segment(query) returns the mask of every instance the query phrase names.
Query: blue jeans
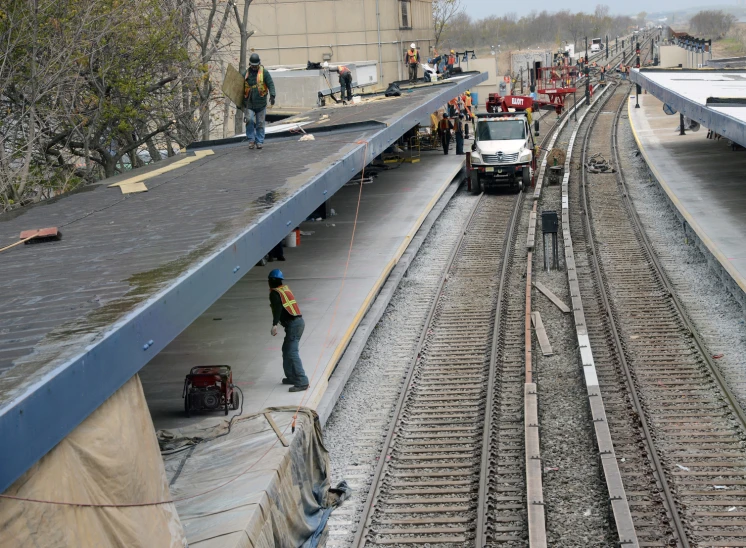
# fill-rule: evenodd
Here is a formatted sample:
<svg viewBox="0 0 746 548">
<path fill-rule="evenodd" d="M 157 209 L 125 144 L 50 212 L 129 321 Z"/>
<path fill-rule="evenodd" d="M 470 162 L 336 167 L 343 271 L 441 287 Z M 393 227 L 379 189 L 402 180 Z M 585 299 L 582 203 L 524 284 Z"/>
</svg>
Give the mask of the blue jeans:
<svg viewBox="0 0 746 548">
<path fill-rule="evenodd" d="M 304 331 L 305 324 L 302 317 L 298 317 L 289 323 L 285 329 L 285 336 L 282 347 L 283 366 L 285 377 L 289 379 L 294 385 L 299 387 L 308 386 L 309 382 L 304 370 L 299 353 L 299 343 Z"/>
<path fill-rule="evenodd" d="M 265 136 L 265 124 L 266 108 L 259 111 L 254 111 L 248 108 L 246 112 L 247 117 L 246 132 L 247 139 L 251 142 L 255 142 L 261 144 L 263 144 Z"/>
</svg>

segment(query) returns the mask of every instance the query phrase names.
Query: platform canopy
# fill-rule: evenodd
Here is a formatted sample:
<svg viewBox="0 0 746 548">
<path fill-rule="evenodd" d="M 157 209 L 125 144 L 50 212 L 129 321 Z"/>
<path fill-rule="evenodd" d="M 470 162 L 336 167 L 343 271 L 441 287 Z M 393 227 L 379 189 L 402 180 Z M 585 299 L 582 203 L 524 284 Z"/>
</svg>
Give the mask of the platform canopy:
<svg viewBox="0 0 746 548">
<path fill-rule="evenodd" d="M 683 69 L 643 68 L 631 70 L 630 79 L 677 112 L 726 138 L 746 147 L 746 69 Z"/>
<path fill-rule="evenodd" d="M 21 231 L 57 226 L 63 239 L 13 247 L 0 257 L 0 493 L 98 407 L 245 274 L 264 255 L 365 166 L 416 124 L 430 125 L 430 115 L 455 96 L 487 79 L 487 73 L 466 73 L 448 81 L 404 90 L 401 97 L 376 97 L 359 104 L 316 109 L 299 117 L 305 125 L 270 135 L 263 150 L 250 150 L 242 138 L 208 143 L 170 159 L 45 202 L 0 215 L 0 248 L 18 241 Z M 298 140 L 304 132 L 315 135 L 313 140 Z"/>
</svg>

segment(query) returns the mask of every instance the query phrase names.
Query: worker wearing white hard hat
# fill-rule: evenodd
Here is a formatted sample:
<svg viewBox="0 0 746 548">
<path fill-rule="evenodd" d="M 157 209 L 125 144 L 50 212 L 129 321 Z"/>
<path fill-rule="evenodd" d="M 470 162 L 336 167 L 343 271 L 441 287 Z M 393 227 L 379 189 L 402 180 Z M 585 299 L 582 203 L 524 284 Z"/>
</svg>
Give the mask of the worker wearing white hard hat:
<svg viewBox="0 0 746 548">
<path fill-rule="evenodd" d="M 409 82 L 413 84 L 417 81 L 418 77 L 418 67 L 420 60 L 420 55 L 415 43 L 411 43 L 409 49 L 405 55 L 405 63 L 409 68 Z"/>
</svg>

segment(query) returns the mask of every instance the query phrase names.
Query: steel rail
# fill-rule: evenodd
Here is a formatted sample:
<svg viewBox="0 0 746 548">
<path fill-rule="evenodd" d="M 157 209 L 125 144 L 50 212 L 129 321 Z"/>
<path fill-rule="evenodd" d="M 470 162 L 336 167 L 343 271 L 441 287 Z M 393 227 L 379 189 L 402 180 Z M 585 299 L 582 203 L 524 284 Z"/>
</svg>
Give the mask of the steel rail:
<svg viewBox="0 0 746 548">
<path fill-rule="evenodd" d="M 630 199 L 619 153 L 617 138 L 617 129 L 622 110 L 628 101 L 623 101 L 615 115 L 614 128 L 612 135 L 612 149 L 617 167 L 617 181 L 622 190 L 623 201 L 638 235 L 641 244 L 647 253 L 660 282 L 664 286 L 683 322 L 695 342 L 700 353 L 711 372 L 717 381 L 719 387 L 725 396 L 732 411 L 738 418 L 742 425 L 746 430 L 746 414 L 739 403 L 713 359 L 706 345 L 685 309 L 659 260 L 652 244 L 644 228 L 634 205 Z"/>
<path fill-rule="evenodd" d="M 505 238 L 505 243 L 500 275 L 498 283 L 498 292 L 495 310 L 495 316 L 489 368 L 483 430 L 479 488 L 478 494 L 476 534 L 476 544 L 478 548 L 486 544 L 487 526 L 488 522 L 487 509 L 488 472 L 490 464 L 490 445 L 492 438 L 492 416 L 494 408 L 494 396 L 500 335 L 503 326 L 502 315 L 506 281 L 508 277 L 512 254 L 516 236 L 517 222 L 522 205 L 525 192 L 522 190 L 517 197 L 516 203 Z"/>
<path fill-rule="evenodd" d="M 463 226 L 459 239 L 455 244 L 447 260 L 437 288 L 414 353 L 409 365 L 404 383 L 395 408 L 372 480 L 371 485 L 360 519 L 358 527 L 352 545 L 356 547 L 363 547 L 366 542 L 366 535 L 369 529 L 372 512 L 377 496 L 378 488 L 392 444 L 399 418 L 403 412 L 405 403 L 416 367 L 417 362 L 421 352 L 445 285 L 456 257 L 464 241 L 474 217 L 485 197 L 485 193 L 481 193 Z"/>
<path fill-rule="evenodd" d="M 664 504 L 672 522 L 676 539 L 683 548 L 689 548 L 686 531 L 678 513 L 676 503 L 661 461 L 657 453 L 653 436 L 648 426 L 645 411 L 640 399 L 624 349 L 620 332 L 613 310 L 608 293 L 608 288 L 604 281 L 602 269 L 599 258 L 599 253 L 594 235 L 591 213 L 587 190 L 587 177 L 585 167 L 589 139 L 600 112 L 600 108 L 594 115 L 587 128 L 584 138 L 581 155 L 581 197 L 584 210 L 585 228 L 594 273 L 599 289 L 599 293 L 603 307 L 606 312 L 612 337 L 635 411 L 640 416 L 640 423 L 644 436 L 644 441 L 648 455 L 653 465 L 656 479 L 660 486 L 664 496 Z M 616 129 L 619 116 L 615 117 L 613 135 Z M 627 101 L 622 101 L 623 106 Z"/>
</svg>

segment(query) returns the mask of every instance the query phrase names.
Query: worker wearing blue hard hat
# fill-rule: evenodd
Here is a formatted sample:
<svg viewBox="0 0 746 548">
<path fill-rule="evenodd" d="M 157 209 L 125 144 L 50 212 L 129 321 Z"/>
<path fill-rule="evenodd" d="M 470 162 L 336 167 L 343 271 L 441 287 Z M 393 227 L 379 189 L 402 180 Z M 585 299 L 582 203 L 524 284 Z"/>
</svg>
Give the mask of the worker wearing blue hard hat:
<svg viewBox="0 0 746 548">
<path fill-rule="evenodd" d="M 285 335 L 282 347 L 283 367 L 285 376 L 282 380 L 283 384 L 291 385 L 289 392 L 297 392 L 306 390 L 309 385 L 309 381 L 305 373 L 299 353 L 299 344 L 304 330 L 305 324 L 301 314 L 299 306 L 291 290 L 285 282 L 283 273 L 278 269 L 274 269 L 269 273 L 268 280 L 270 291 L 269 299 L 273 317 L 273 322 L 270 335 L 276 336 L 278 323 L 285 329 Z"/>
</svg>

